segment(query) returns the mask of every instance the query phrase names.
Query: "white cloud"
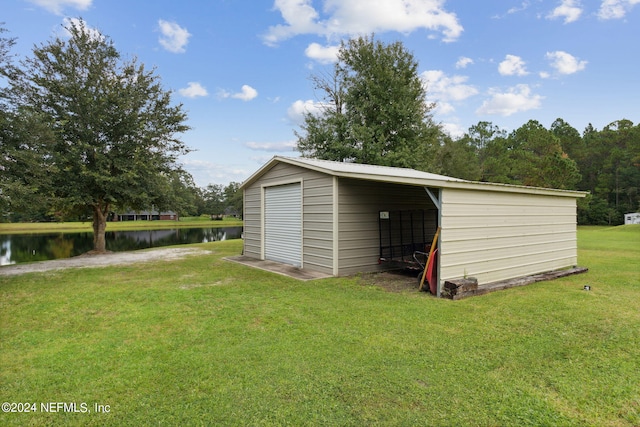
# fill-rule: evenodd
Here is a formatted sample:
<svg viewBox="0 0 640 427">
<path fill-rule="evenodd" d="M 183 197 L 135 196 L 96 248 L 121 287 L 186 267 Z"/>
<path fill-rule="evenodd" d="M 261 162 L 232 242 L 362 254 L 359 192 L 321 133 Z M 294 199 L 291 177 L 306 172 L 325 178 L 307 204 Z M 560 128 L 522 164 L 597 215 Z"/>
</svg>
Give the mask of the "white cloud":
<svg viewBox="0 0 640 427">
<path fill-rule="evenodd" d="M 466 132 L 460 125 L 459 123 L 445 122 L 444 122 L 440 124 L 443 130 L 443 131 L 449 135 L 454 138 L 459 138 L 463 136 Z"/>
<path fill-rule="evenodd" d="M 87 26 L 86 22 L 82 21 L 77 18 L 63 18 L 62 32 L 61 33 L 63 37 L 70 37 L 72 36 L 69 28 L 73 26 L 77 27 L 81 32 L 87 35 L 94 40 L 103 40 L 104 36 L 100 32 L 99 30 Z"/>
<path fill-rule="evenodd" d="M 603 0 L 601 4 L 600 8 L 598 12 L 598 17 L 602 19 L 619 19 L 624 17 L 626 13 L 630 11 L 632 7 L 640 2 L 640 0 Z"/>
<path fill-rule="evenodd" d="M 470 97 L 478 94 L 478 90 L 474 86 L 466 84 L 468 77 L 459 75 L 447 76 L 442 70 L 430 70 L 422 73 L 421 77 L 426 88 L 428 99 L 436 101 L 436 113 L 444 115 L 450 114 L 456 110 L 452 102 L 462 101 Z"/>
<path fill-rule="evenodd" d="M 389 0 L 373 2 L 369 0 L 324 0 L 322 11 L 327 15 L 322 19 L 310 0 L 275 0 L 274 9 L 280 11 L 285 24 L 270 27 L 264 38 L 265 44 L 274 45 L 283 40 L 302 34 L 314 34 L 332 38 L 348 35 L 393 31 L 408 33 L 418 29 L 426 29 L 442 33 L 443 41 L 450 42 L 456 40 L 464 30 L 455 14 L 444 9 L 445 0 Z"/>
<path fill-rule="evenodd" d="M 514 6 L 509 9 L 506 13 L 502 14 L 497 14 L 493 16 L 492 15 L 492 19 L 503 19 L 507 17 L 509 15 L 515 14 L 526 10 L 531 6 L 531 0 L 527 0 L 522 2 L 519 6 Z"/>
<path fill-rule="evenodd" d="M 323 112 L 326 104 L 318 102 L 311 100 L 301 101 L 303 100 L 297 100 L 288 108 L 287 113 L 289 118 L 292 123 L 298 126 L 304 124 L 304 116 L 307 112 L 315 115 Z"/>
<path fill-rule="evenodd" d="M 547 17 L 549 19 L 564 18 L 564 22 L 565 24 L 577 21 L 582 13 L 582 9 L 578 0 L 562 0 L 560 5 L 553 10 Z"/>
<path fill-rule="evenodd" d="M 528 74 L 527 70 L 526 72 L 525 62 L 518 56 L 508 54 L 505 58 L 506 59 L 499 64 L 498 70 L 501 75 L 505 75 L 510 76 L 512 75 L 523 76 Z"/>
<path fill-rule="evenodd" d="M 311 43 L 305 51 L 306 56 L 319 62 L 323 64 L 328 64 L 333 63 L 337 61 L 337 57 L 339 50 L 339 46 L 328 46 L 324 47 L 317 43 Z"/>
<path fill-rule="evenodd" d="M 219 91 L 219 97 L 224 98 L 230 98 L 239 99 L 243 101 L 249 101 L 255 99 L 258 95 L 257 90 L 252 87 L 248 85 L 243 85 L 240 92 L 235 93 L 231 93 L 224 90 Z"/>
<path fill-rule="evenodd" d="M 78 10 L 87 10 L 92 4 L 93 0 L 28 0 L 32 3 L 44 8 L 49 11 L 57 15 L 63 15 L 63 8 L 69 7 L 74 8 Z"/>
<path fill-rule="evenodd" d="M 258 94 L 257 90 L 248 85 L 243 85 L 241 88 L 241 92 L 232 95 L 233 98 L 239 99 L 245 101 L 249 101 L 257 97 L 259 95 Z"/>
<path fill-rule="evenodd" d="M 231 182 L 242 182 L 254 171 L 248 170 L 224 163 L 216 163 L 204 160 L 194 159 L 188 157 L 182 161 L 185 168 L 193 177 L 197 186 L 204 187 L 211 183 L 224 184 Z M 187 156 L 197 156 L 197 153 L 192 153 Z"/>
<path fill-rule="evenodd" d="M 543 97 L 539 95 L 532 94 L 528 85 L 521 84 L 511 88 L 506 92 L 501 92 L 495 89 L 490 90 L 491 98 L 485 101 L 476 111 L 477 114 L 484 115 L 495 115 L 508 116 L 518 112 L 524 112 L 533 109 L 540 108 Z"/>
<path fill-rule="evenodd" d="M 167 51 L 174 53 L 184 53 L 188 40 L 191 35 L 186 29 L 174 22 L 170 22 L 159 19 L 158 24 L 161 34 L 159 42 Z"/>
<path fill-rule="evenodd" d="M 270 27 L 268 32 L 264 37 L 265 42 L 269 45 L 274 45 L 281 41 L 289 38 L 298 34 L 304 34 L 323 33 L 322 26 L 316 22 L 318 14 L 311 4 L 311 0 L 275 0 L 274 9 L 279 11 L 287 25 L 278 25 Z"/>
<path fill-rule="evenodd" d="M 442 70 L 430 70 L 422 73 L 420 78 L 425 82 L 428 96 L 441 100 L 452 101 L 460 101 L 475 95 L 479 92 L 475 87 L 465 84 L 469 77 L 457 75 L 447 76 Z"/>
<path fill-rule="evenodd" d="M 566 52 L 562 51 L 557 51 L 553 52 L 547 52 L 546 58 L 551 61 L 551 65 L 558 73 L 566 75 L 575 73 L 582 70 L 586 68 L 587 61 L 581 61 L 577 58 L 570 54 Z"/>
<path fill-rule="evenodd" d="M 296 141 L 286 141 L 282 142 L 269 143 L 259 142 L 247 142 L 243 145 L 252 150 L 259 151 L 280 152 L 287 151 L 294 151 L 297 145 Z"/>
<path fill-rule="evenodd" d="M 467 66 L 472 64 L 474 63 L 473 59 L 467 57 L 463 57 L 463 56 L 459 58 L 455 65 L 455 68 L 460 69 L 466 68 Z"/>
<path fill-rule="evenodd" d="M 530 1 L 523 1 L 520 6 L 516 6 L 511 8 L 507 11 L 507 14 L 514 14 L 525 10 L 529 8 L 530 6 Z"/>
<path fill-rule="evenodd" d="M 202 86 L 199 82 L 189 82 L 188 87 L 184 88 L 178 90 L 178 93 L 182 96 L 190 98 L 204 97 L 208 95 L 206 88 Z"/>
</svg>

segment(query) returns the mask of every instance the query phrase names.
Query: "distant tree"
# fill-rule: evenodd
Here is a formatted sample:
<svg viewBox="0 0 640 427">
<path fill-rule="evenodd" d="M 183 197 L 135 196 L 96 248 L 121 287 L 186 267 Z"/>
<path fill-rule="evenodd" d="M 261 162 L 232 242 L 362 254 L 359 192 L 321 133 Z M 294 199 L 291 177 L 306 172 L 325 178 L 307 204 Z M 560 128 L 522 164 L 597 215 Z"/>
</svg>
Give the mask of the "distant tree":
<svg viewBox="0 0 640 427">
<path fill-rule="evenodd" d="M 579 132 L 574 128 L 562 119 L 558 117 L 552 124 L 550 128 L 551 133 L 557 137 L 563 150 L 569 157 L 577 162 L 584 156 L 585 147 L 584 142 Z"/>
<path fill-rule="evenodd" d="M 516 149 L 510 140 L 506 137 L 498 137 L 488 142 L 480 152 L 482 159 L 482 176 L 481 181 L 523 185 L 520 175 L 517 171 L 518 167 L 514 152 Z"/>
<path fill-rule="evenodd" d="M 580 174 L 576 163 L 563 152 L 559 139 L 551 132 L 535 120 L 531 120 L 511 133 L 506 139 L 496 139 L 485 147 L 487 157 L 484 180 L 549 188 L 574 189 L 580 180 Z"/>
<path fill-rule="evenodd" d="M 55 136 L 54 141 L 42 148 L 41 157 L 50 161 L 51 196 L 57 208 L 66 212 L 88 213 L 93 217 L 94 251 L 105 251 L 105 234 L 107 214 L 115 206 L 128 206 L 135 209 L 166 208 L 170 206 L 167 194 L 173 174 L 180 169 L 176 162 L 178 156 L 189 151 L 177 135 L 189 129 L 185 124 L 186 114 L 180 105 L 172 105 L 170 93 L 161 87 L 160 78 L 134 61 L 122 61 L 119 53 L 107 37 L 89 28 L 81 20 L 71 22 L 66 28 L 71 38 L 58 37 L 47 44 L 34 48 L 33 57 L 26 61 L 26 79 L 22 88 L 27 95 L 25 108 L 46 114 L 48 127 Z"/>
<path fill-rule="evenodd" d="M 198 207 L 201 197 L 201 190 L 196 186 L 192 176 L 184 170 L 179 169 L 171 172 L 168 182 L 169 186 L 165 191 L 166 199 L 162 204 L 169 207 L 181 216 L 198 216 Z"/>
<path fill-rule="evenodd" d="M 501 162 L 503 148 L 501 143 L 507 136 L 506 132 L 490 122 L 482 121 L 475 125 L 471 126 L 466 134 L 456 140 L 445 139 L 439 151 L 439 155 L 442 165 L 441 173 L 463 179 L 476 180 L 488 179 L 485 171 L 487 167 L 494 174 L 500 176 L 499 182 L 507 182 L 506 174 L 499 171 L 508 165 Z"/>
<path fill-rule="evenodd" d="M 224 186 L 217 184 L 210 184 L 203 190 L 204 208 L 205 212 L 209 215 L 219 215 L 224 213 Z"/>
<path fill-rule="evenodd" d="M 307 113 L 301 133 L 297 133 L 297 148 L 303 155 L 332 160 L 413 168 L 425 170 L 430 168 L 441 131 L 438 125 L 433 122 L 431 112 L 434 106 L 426 101 L 426 89 L 417 71 L 419 65 L 411 53 L 399 42 L 386 45 L 370 36 L 355 38 L 341 44 L 336 65 L 329 79 L 318 76 L 311 77 L 315 88 L 323 93 L 322 100 L 323 109 L 317 114 Z"/>
<path fill-rule="evenodd" d="M 477 181 L 481 180 L 482 172 L 477 148 L 467 136 L 456 140 L 449 138 L 445 138 L 441 147 L 438 152 L 438 157 L 440 165 L 439 173 L 457 178 Z"/>
<path fill-rule="evenodd" d="M 206 212 L 210 215 L 222 215 L 231 211 L 240 215 L 242 214 L 243 204 L 243 192 L 239 189 L 240 183 L 232 182 L 225 186 L 218 184 L 209 184 L 203 191 L 204 204 Z"/>
<path fill-rule="evenodd" d="M 640 161 L 640 125 L 634 125 L 631 121 L 623 119 L 610 123 L 601 131 L 597 131 L 591 128 L 584 136 L 587 155 L 581 165 L 586 178 L 581 183 L 584 189 L 590 191 L 593 195 L 594 202 L 601 199 L 609 211 L 600 210 L 601 214 L 596 222 L 617 224 L 622 223 L 624 213 L 633 212 L 640 210 Z"/>
<path fill-rule="evenodd" d="M 234 182 L 230 182 L 224 189 L 224 197 L 226 208 L 226 210 L 230 211 L 236 214 L 241 216 L 243 212 L 243 192 L 240 188 L 240 183 Z"/>
</svg>

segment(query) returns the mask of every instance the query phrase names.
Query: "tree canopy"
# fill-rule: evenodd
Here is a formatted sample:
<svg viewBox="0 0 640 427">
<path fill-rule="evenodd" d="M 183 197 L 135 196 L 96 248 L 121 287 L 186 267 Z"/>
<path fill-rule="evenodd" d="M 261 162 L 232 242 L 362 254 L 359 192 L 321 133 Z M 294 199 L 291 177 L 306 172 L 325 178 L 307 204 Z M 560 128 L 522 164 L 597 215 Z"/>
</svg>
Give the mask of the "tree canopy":
<svg viewBox="0 0 640 427">
<path fill-rule="evenodd" d="M 430 149 L 438 144 L 439 128 L 433 121 L 430 112 L 434 106 L 426 101 L 426 89 L 417 72 L 418 63 L 400 42 L 385 44 L 370 37 L 355 38 L 341 44 L 337 62 L 329 79 L 320 75 L 311 76 L 315 89 L 322 93 L 322 111 L 318 114 L 306 113 L 302 132 L 296 133 L 298 150 L 305 156 L 333 160 L 422 169 L 427 169 Z"/>
<path fill-rule="evenodd" d="M 83 21 L 71 21 L 66 29 L 70 35 L 69 39 L 60 37 L 33 49 L 33 57 L 27 59 L 25 77 L 17 84 L 24 95 L 23 117 L 37 117 L 50 136 L 42 145 L 33 146 L 34 141 L 26 136 L 20 140 L 39 154 L 47 174 L 46 188 L 40 188 L 40 192 L 46 191 L 59 210 L 90 214 L 93 218 L 95 251 L 105 251 L 104 236 L 107 215 L 114 207 L 139 209 L 160 208 L 170 205 L 171 181 L 180 169 L 176 161 L 179 155 L 187 153 L 188 149 L 178 136 L 190 128 L 185 124 L 186 115 L 181 105 L 172 105 L 170 92 L 163 89 L 159 77 L 134 60 L 124 61 L 108 37 L 86 27 Z"/>
</svg>

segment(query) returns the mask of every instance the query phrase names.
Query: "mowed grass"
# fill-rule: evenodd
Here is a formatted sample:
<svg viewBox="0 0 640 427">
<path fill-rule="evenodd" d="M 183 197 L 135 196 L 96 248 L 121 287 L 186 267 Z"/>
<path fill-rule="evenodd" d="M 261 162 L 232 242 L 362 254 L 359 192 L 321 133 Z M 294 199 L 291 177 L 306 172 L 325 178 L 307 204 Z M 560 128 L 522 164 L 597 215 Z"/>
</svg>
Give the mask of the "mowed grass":
<svg viewBox="0 0 640 427">
<path fill-rule="evenodd" d="M 0 400 L 4 402 L 36 402 L 37 413 L 0 413 L 0 425 L 205 425 L 258 426 L 302 425 L 557 426 L 640 426 L 640 225 L 611 228 L 580 228 L 579 233 L 579 265 L 590 267 L 589 273 L 457 301 L 440 300 L 418 292 L 390 293 L 357 277 L 302 282 L 225 261 L 221 258 L 241 252 L 240 240 L 198 245 L 213 253 L 177 261 L 117 267 L 69 270 L 0 278 Z M 40 404 L 47 402 L 86 403 L 89 412 L 42 413 Z M 96 413 L 94 404 L 109 405 L 109 413 Z"/>
</svg>

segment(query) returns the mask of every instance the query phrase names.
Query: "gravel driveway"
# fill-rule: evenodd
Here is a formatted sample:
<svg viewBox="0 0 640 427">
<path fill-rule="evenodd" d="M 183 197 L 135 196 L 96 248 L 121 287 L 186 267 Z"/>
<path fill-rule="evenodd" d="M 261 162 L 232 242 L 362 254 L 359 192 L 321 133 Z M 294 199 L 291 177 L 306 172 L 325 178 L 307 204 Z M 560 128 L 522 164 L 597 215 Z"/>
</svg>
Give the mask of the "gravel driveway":
<svg viewBox="0 0 640 427">
<path fill-rule="evenodd" d="M 113 252 L 102 254 L 86 254 L 70 258 L 29 263 L 5 266 L 0 267 L 0 276 L 8 276 L 34 272 L 42 272 L 72 268 L 80 268 L 130 264 L 148 262 L 162 260 L 171 260 L 180 259 L 192 255 L 199 255 L 211 253 L 211 251 L 195 248 L 174 248 L 163 248 L 151 250 L 146 250 L 123 252 Z"/>
</svg>

